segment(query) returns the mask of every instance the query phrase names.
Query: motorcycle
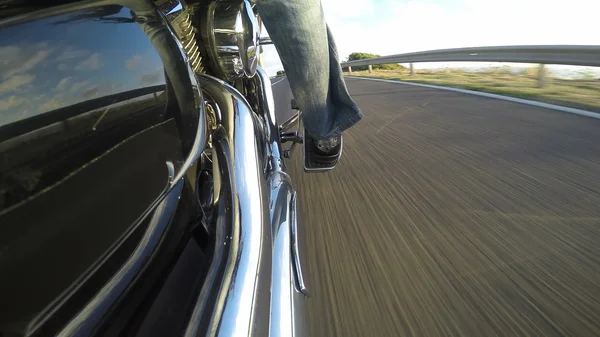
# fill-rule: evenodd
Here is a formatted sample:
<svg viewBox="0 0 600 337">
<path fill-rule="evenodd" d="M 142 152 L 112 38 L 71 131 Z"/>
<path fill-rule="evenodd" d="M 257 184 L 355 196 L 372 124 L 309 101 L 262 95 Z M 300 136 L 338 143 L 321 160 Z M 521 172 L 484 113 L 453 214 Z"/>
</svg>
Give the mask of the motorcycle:
<svg viewBox="0 0 600 337">
<path fill-rule="evenodd" d="M 301 140 L 299 112 L 288 121 L 277 123 L 270 78 L 261 65 L 261 44 L 270 42 L 260 34 L 261 24 L 253 3 L 247 0 L 125 0 L 55 1 L 7 0 L 0 7 L 1 60 L 0 115 L 0 336 L 307 336 L 308 270 L 306 244 L 297 193 L 287 172 L 284 160 Z"/>
</svg>

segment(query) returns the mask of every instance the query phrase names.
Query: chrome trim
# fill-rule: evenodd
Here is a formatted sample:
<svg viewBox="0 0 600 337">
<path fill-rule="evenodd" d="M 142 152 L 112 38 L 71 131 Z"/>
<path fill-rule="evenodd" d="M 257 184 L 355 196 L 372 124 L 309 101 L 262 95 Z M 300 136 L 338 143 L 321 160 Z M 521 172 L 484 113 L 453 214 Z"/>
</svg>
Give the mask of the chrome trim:
<svg viewBox="0 0 600 337">
<path fill-rule="evenodd" d="M 279 128 L 281 132 L 285 131 L 291 128 L 294 124 L 298 122 L 300 117 L 300 112 L 298 112 L 291 117 L 282 124 L 281 124 Z"/>
<path fill-rule="evenodd" d="M 199 110 L 198 125 L 194 141 L 187 157 L 178 173 L 173 181 L 175 182 L 184 176 L 189 168 L 193 166 L 196 161 L 198 160 L 207 143 L 206 126 L 205 112 L 203 103 L 198 105 Z"/>
<path fill-rule="evenodd" d="M 288 149 L 283 151 L 283 156 L 288 159 L 290 159 L 297 144 L 299 143 L 303 143 L 304 142 L 303 137 L 299 135 L 299 131 L 294 131 L 290 132 L 281 132 L 280 134 L 281 144 L 292 141 L 292 144 Z"/>
<path fill-rule="evenodd" d="M 257 67 L 257 75 L 258 75 L 255 79 L 255 84 L 259 90 L 258 97 L 260 106 L 262 110 L 262 114 L 267 122 L 269 128 L 268 133 L 269 136 L 272 141 L 278 140 L 278 136 L 276 132 L 272 132 L 277 130 L 275 108 L 274 97 L 273 95 L 271 82 L 270 78 L 266 72 L 262 67 Z"/>
<path fill-rule="evenodd" d="M 270 170 L 279 171 L 283 170 L 283 162 L 281 159 L 280 136 L 276 122 L 275 106 L 270 78 L 264 69 L 257 67 L 257 76 L 253 79 L 256 87 L 260 114 L 266 122 L 266 131 L 268 143 Z"/>
<path fill-rule="evenodd" d="M 271 188 L 271 220 L 273 228 L 273 271 L 272 278 L 270 316 L 271 317 L 269 336 L 274 337 L 282 337 L 293 336 L 293 330 L 292 299 L 292 295 L 294 291 L 294 278 L 292 273 L 291 240 L 290 226 L 291 218 L 290 209 L 289 205 L 293 197 L 294 192 L 289 181 L 289 177 L 284 172 L 276 172 L 271 175 L 269 179 L 269 185 Z"/>
<path fill-rule="evenodd" d="M 273 267 L 272 282 L 270 337 L 308 336 L 306 321 L 308 300 L 306 296 L 298 290 L 296 273 L 292 248 L 294 238 L 292 229 L 297 217 L 296 208 L 296 193 L 292 186 L 290 177 L 284 172 L 275 172 L 269 176 L 268 184 L 271 192 L 270 197 L 270 209 L 273 232 Z"/>
<path fill-rule="evenodd" d="M 308 288 L 308 278 L 304 275 L 307 271 L 308 267 L 307 255 L 307 246 L 306 237 L 300 238 L 299 228 L 297 218 L 298 214 L 297 209 L 297 193 L 294 193 L 291 202 L 290 200 L 291 225 L 292 249 L 292 256 L 294 263 L 294 269 L 298 290 L 308 297 L 310 297 L 310 293 Z M 305 259 L 302 259 L 303 255 Z"/>
<path fill-rule="evenodd" d="M 274 44 L 269 36 L 264 36 L 266 37 L 260 37 L 259 40 L 259 45 L 265 45 Z"/>
<path fill-rule="evenodd" d="M 261 45 L 260 47 L 260 42 L 262 31 L 263 23 L 262 25 L 262 20 L 259 15 L 256 15 L 257 20 L 257 24 L 259 28 L 258 39 L 259 37 L 259 44 L 258 57 L 258 61 L 257 63 L 259 67 L 264 67 L 264 59 L 263 55 L 264 49 Z"/>
<path fill-rule="evenodd" d="M 259 48 L 258 44 L 260 31 L 257 19 L 252 9 L 252 5 L 246 0 L 227 0 L 211 2 L 206 12 L 207 17 L 202 28 L 202 36 L 215 71 L 220 73 L 219 75 L 230 80 L 246 77 L 251 77 L 255 75 L 258 62 Z"/>
<path fill-rule="evenodd" d="M 282 132 L 280 135 L 281 143 L 291 142 L 298 143 L 302 143 L 304 139 L 300 136 L 298 131 L 292 131 L 290 132 Z"/>
<path fill-rule="evenodd" d="M 214 193 L 215 199 L 214 210 L 217 215 L 217 219 L 214 225 L 215 231 L 215 244 L 211 263 L 197 300 L 185 333 L 185 337 L 205 336 L 207 327 L 210 322 L 212 313 L 223 308 L 215 305 L 211 305 L 217 295 L 223 279 L 227 265 L 227 261 L 232 253 L 231 245 L 227 245 L 233 236 L 232 232 L 234 227 L 233 222 L 235 215 L 234 202 L 231 188 L 220 189 L 220 180 L 231 181 L 231 165 L 219 165 L 219 162 L 227 163 L 226 153 L 230 153 L 230 148 L 228 143 L 219 141 L 211 149 L 212 153 L 213 173 L 215 179 Z M 220 125 L 214 133 L 225 133 L 223 129 Z"/>
<path fill-rule="evenodd" d="M 222 127 L 213 136 L 213 145 L 217 153 L 221 154 L 218 160 L 220 167 L 231 173 L 229 177 L 222 175 L 219 195 L 223 196 L 226 190 L 231 190 L 232 207 L 229 221 L 232 227 L 231 236 L 223 244 L 229 252 L 221 285 L 216 296 L 216 302 L 208 327 L 208 336 L 266 336 L 269 328 L 269 311 L 272 258 L 272 245 L 267 196 L 268 191 L 263 171 L 265 157 L 261 152 L 261 140 L 265 139 L 264 132 L 260 122 L 243 96 L 234 88 L 222 81 L 207 75 L 199 75 L 198 81 L 206 96 L 217 105 L 222 115 Z M 190 324 L 184 336 L 196 336 L 201 333 L 199 322 L 203 313 L 198 307 L 198 301 Z"/>
</svg>

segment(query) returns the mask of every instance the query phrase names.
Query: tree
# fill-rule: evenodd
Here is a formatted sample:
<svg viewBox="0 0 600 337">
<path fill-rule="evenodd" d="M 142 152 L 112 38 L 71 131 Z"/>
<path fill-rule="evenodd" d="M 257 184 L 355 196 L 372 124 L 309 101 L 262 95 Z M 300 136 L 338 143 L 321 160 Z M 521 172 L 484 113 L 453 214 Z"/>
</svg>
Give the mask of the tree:
<svg viewBox="0 0 600 337">
<path fill-rule="evenodd" d="M 365 59 L 380 57 L 380 55 L 360 52 L 354 52 L 349 55 L 348 60 L 349 61 Z M 372 67 L 373 69 L 388 70 L 405 70 L 405 67 L 398 64 L 392 63 L 394 64 L 389 64 L 373 65 Z M 359 71 L 368 69 L 368 66 L 353 66 L 353 70 Z"/>
</svg>

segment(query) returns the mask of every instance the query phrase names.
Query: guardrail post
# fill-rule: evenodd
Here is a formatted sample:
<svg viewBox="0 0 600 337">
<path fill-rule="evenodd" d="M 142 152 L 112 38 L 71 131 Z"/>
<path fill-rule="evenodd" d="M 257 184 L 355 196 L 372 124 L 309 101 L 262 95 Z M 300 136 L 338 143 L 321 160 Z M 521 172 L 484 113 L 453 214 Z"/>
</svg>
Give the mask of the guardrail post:
<svg viewBox="0 0 600 337">
<path fill-rule="evenodd" d="M 538 70 L 538 88 L 543 88 L 546 86 L 547 82 L 545 65 L 544 64 L 540 64 Z"/>
<path fill-rule="evenodd" d="M 352 67 L 350 66 L 348 66 L 348 69 L 349 73 L 352 73 Z"/>
<path fill-rule="evenodd" d="M 413 76 L 414 74 L 414 68 L 413 63 L 410 63 L 410 75 Z"/>
<path fill-rule="evenodd" d="M 371 73 L 372 71 L 372 65 L 368 65 L 368 72 Z"/>
</svg>

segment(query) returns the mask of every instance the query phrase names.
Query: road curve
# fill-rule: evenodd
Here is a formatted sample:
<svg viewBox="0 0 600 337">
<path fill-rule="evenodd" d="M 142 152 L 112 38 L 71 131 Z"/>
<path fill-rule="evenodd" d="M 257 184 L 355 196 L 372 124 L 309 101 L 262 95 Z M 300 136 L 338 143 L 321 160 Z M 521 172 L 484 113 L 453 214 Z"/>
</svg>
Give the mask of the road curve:
<svg viewBox="0 0 600 337">
<path fill-rule="evenodd" d="M 600 120 L 504 101 L 434 89 L 356 79 L 347 79 L 348 88 L 366 117 L 345 135 L 344 156 L 336 170 L 325 174 L 304 174 L 301 169 L 301 151 L 297 151 L 288 166 L 303 203 L 305 223 L 308 227 L 313 295 L 310 307 L 311 336 L 600 336 Z M 273 85 L 280 121 L 289 115 L 289 88 L 287 80 Z"/>
</svg>

